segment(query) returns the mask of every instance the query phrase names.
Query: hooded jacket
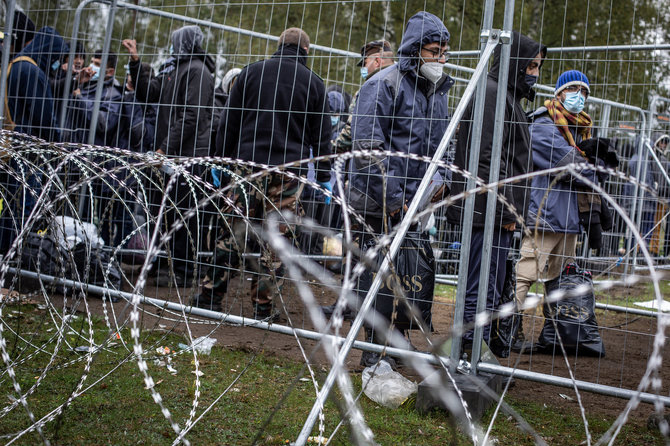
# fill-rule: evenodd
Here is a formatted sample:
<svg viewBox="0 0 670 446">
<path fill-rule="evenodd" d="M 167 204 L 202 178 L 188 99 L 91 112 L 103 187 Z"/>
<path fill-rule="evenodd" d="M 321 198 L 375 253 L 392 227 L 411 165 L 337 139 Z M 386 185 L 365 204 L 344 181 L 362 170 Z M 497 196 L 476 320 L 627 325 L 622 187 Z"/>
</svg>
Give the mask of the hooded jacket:
<svg viewBox="0 0 670 446">
<path fill-rule="evenodd" d="M 117 147 L 127 149 L 127 139 L 118 140 L 117 133 L 122 111 L 122 99 L 121 87 L 113 76 L 104 80 L 96 131 L 94 144 L 99 145 Z M 66 138 L 69 142 L 78 143 L 88 143 L 88 137 L 95 101 L 96 90 L 99 80 L 95 80 L 80 86 L 80 95 L 72 98 L 68 103 L 66 119 L 70 135 Z"/>
<path fill-rule="evenodd" d="M 199 157 L 208 155 L 212 128 L 213 101 L 215 81 L 213 75 L 215 68 L 214 60 L 200 47 L 204 37 L 198 26 L 185 26 L 172 33 L 171 40 L 173 49 L 174 65 L 170 64 L 155 77 L 140 72 L 141 60 L 131 61 L 129 65 L 129 71 L 136 89 L 136 94 L 139 102 L 159 103 L 157 112 L 155 150 L 161 150 L 169 156 Z"/>
<path fill-rule="evenodd" d="M 436 84 L 418 74 L 419 53 L 422 46 L 432 42 L 446 42 L 450 39 L 448 30 L 436 16 L 426 12 L 420 12 L 409 19 L 398 53 L 398 63 L 384 69 L 367 80 L 361 88 L 352 117 L 352 150 L 373 150 L 396 151 L 422 156 L 433 156 L 449 124 L 448 98 L 447 93 L 455 81 L 445 74 Z M 426 162 L 397 157 L 366 156 L 352 159 L 350 166 L 350 178 L 348 196 L 351 206 L 368 216 L 381 217 L 385 211 L 390 214 L 400 209 L 412 200 L 428 166 Z"/>
<path fill-rule="evenodd" d="M 532 164 L 529 125 L 526 115 L 520 104 L 522 97 L 532 101 L 535 93 L 525 80 L 525 71 L 532 60 L 541 52 L 543 60 L 546 53 L 546 47 L 519 33 L 514 30 L 512 37 L 503 129 L 502 148 L 499 177 L 502 180 L 524 174 L 532 170 Z M 501 44 L 494 50 L 493 63 L 488 74 L 477 176 L 487 183 L 489 178 L 492 154 L 494 123 L 500 66 Z M 474 96 L 468 105 L 461 121 L 456 146 L 454 165 L 468 171 L 475 97 Z M 528 205 L 527 198 L 527 181 L 522 181 L 513 185 L 507 184 L 497 189 L 522 217 Z M 485 221 L 487 194 L 477 194 L 475 198 L 473 226 L 477 228 L 483 228 Z M 495 226 L 500 227 L 516 221 L 515 215 L 498 201 L 496 207 Z M 460 224 L 464 207 L 464 199 L 447 208 L 447 219 L 453 224 Z M 466 177 L 454 171 L 451 190 L 452 195 L 464 192 Z"/>
<path fill-rule="evenodd" d="M 68 51 L 68 45 L 54 28 L 44 27 L 36 33 L 31 43 L 18 53 L 17 57 L 26 56 L 31 58 L 37 63 L 37 67 L 28 61 L 15 62 L 12 66 L 7 85 L 9 111 L 16 126 L 16 131 L 39 137 L 48 141 L 60 141 L 61 135 L 57 127 L 55 103 L 47 75 L 53 63 L 61 59 Z"/>
<path fill-rule="evenodd" d="M 331 124 L 325 86 L 322 80 L 306 66 L 307 53 L 296 45 L 283 45 L 268 59 L 248 65 L 240 73 L 230 92 L 228 103 L 221 118 L 216 145 L 216 155 L 257 162 L 274 166 L 309 158 L 311 147 L 315 156 L 330 155 Z M 326 161 L 317 165 L 317 181 L 327 181 L 330 177 L 330 163 Z M 306 167 L 298 170 L 305 171 Z"/>
<path fill-rule="evenodd" d="M 578 186 L 586 186 L 582 182 L 568 174 L 564 174 L 555 185 L 549 188 L 555 178 L 554 174 L 534 177 L 531 182 L 530 201 L 526 223 L 531 231 L 537 230 L 556 233 L 581 233 L 578 199 Z M 586 159 L 573 147 L 566 140 L 547 112 L 545 107 L 540 107 L 534 114 L 534 119 L 530 129 L 534 170 L 538 171 L 573 164 L 587 165 Z M 591 182 L 598 183 L 595 170 L 586 167 L 578 169 L 581 175 L 585 176 Z M 570 128 L 576 143 L 580 143 L 580 137 L 574 130 Z"/>
</svg>

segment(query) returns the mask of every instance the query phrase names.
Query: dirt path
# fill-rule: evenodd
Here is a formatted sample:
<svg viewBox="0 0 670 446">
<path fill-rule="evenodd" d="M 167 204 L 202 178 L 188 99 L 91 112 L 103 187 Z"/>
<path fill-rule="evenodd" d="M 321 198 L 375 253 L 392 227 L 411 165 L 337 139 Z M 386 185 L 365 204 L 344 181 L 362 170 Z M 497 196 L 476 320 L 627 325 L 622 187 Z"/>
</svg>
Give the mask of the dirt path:
<svg viewBox="0 0 670 446">
<path fill-rule="evenodd" d="M 652 347 L 656 324 L 655 318 L 629 316 L 619 313 L 598 311 L 598 320 L 606 350 L 606 358 L 597 358 L 571 355 L 568 359 L 576 379 L 629 389 L 635 389 L 643 376 Z M 327 359 L 315 342 L 297 338 L 257 329 L 222 324 L 203 318 L 191 317 L 189 327 L 194 338 L 205 335 L 216 337 L 219 345 L 230 348 L 258 350 L 304 362 L 303 350 L 318 363 L 328 365 Z M 578 415 L 579 409 L 574 390 L 560 387 L 519 380 L 509 393 L 516 400 L 548 404 Z M 565 359 L 560 355 L 534 353 L 521 356 L 514 354 L 509 358 L 499 360 L 502 365 L 537 372 L 569 377 Z M 288 283 L 283 291 L 281 324 L 290 324 L 293 328 L 313 329 L 293 285 Z M 624 408 L 626 400 L 581 391 L 581 399 L 589 416 L 617 417 Z M 180 314 L 145 306 L 143 321 L 145 329 L 164 330 L 186 333 L 186 327 Z M 248 287 L 238 281 L 232 284 L 223 307 L 231 314 L 248 316 L 252 314 L 251 303 L 246 291 Z M 434 339 L 446 338 L 453 321 L 453 305 L 436 302 L 433 309 Z M 191 290 L 180 294 L 173 289 L 154 287 L 150 278 L 145 295 L 176 302 L 187 300 Z M 526 338 L 537 339 L 543 323 L 542 316 L 533 317 L 529 316 L 524 319 Z M 111 318 L 121 324 L 128 321 L 129 307 L 124 301 L 107 308 Z M 335 294 L 314 283 L 309 285 L 319 303 L 326 305 L 334 302 Z M 630 423 L 645 424 L 648 415 L 654 411 L 650 404 L 643 404 L 631 414 Z M 346 367 L 359 372 L 360 352 L 354 349 L 348 359 Z M 670 368 L 662 367 L 660 375 L 663 385 L 663 394 L 668 394 L 670 387 Z M 91 297 L 88 301 L 90 310 L 95 314 L 103 315 L 102 300 Z M 417 330 L 409 333 L 413 343 L 420 349 L 426 349 L 426 343 Z M 62 308 L 62 296 L 54 296 L 52 301 L 56 308 Z M 667 350 L 663 355 L 664 362 L 670 360 Z M 76 311 L 85 311 L 81 302 Z M 349 329 L 349 323 L 345 322 L 345 330 Z"/>
</svg>

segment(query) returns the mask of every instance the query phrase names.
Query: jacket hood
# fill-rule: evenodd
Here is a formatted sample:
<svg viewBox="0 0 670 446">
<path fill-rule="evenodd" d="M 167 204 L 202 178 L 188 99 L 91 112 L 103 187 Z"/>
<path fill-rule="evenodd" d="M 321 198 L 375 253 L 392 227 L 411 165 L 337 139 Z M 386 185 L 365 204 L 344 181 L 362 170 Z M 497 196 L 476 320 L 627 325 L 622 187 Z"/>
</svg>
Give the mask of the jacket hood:
<svg viewBox="0 0 670 446">
<path fill-rule="evenodd" d="M 291 44 L 287 44 L 279 47 L 277 51 L 273 55 L 273 57 L 286 57 L 290 58 L 292 56 L 299 62 L 304 65 L 306 65 L 307 59 L 307 52 L 302 48 L 297 45 Z"/>
<path fill-rule="evenodd" d="M 204 39 L 204 35 L 202 31 L 198 26 L 193 25 L 191 26 L 185 26 L 173 32 L 171 38 L 171 42 L 173 46 L 173 55 L 178 58 L 195 54 L 203 54 L 204 52 L 201 47 L 201 45 Z"/>
<path fill-rule="evenodd" d="M 183 62 L 187 62 L 194 58 L 202 59 L 209 71 L 213 73 L 216 67 L 215 62 L 211 56 L 207 55 L 201 45 L 204 39 L 204 35 L 202 31 L 198 26 L 193 25 L 181 27 L 172 33 L 171 40 L 173 48 L 173 53 L 171 57 L 178 64 Z M 160 73 L 164 74 L 173 70 L 166 67 L 166 69 L 162 69 Z M 170 60 L 168 58 L 166 65 Z"/>
<path fill-rule="evenodd" d="M 652 146 L 655 147 L 659 144 L 658 143 L 664 139 L 667 139 L 670 143 L 670 136 L 667 134 L 660 132 L 655 132 L 652 134 L 651 143 L 652 141 Z"/>
<path fill-rule="evenodd" d="M 651 142 L 652 146 L 656 151 L 662 155 L 667 158 L 670 151 L 670 136 L 661 132 L 654 132 L 652 135 Z M 664 139 L 669 143 L 665 148 L 661 148 L 657 145 Z"/>
<path fill-rule="evenodd" d="M 327 94 L 328 103 L 330 108 L 330 111 L 335 114 L 342 114 L 347 112 L 347 108 L 345 104 L 345 99 L 343 95 L 338 91 L 329 91 Z"/>
<path fill-rule="evenodd" d="M 525 81 L 525 74 L 526 69 L 532 60 L 536 57 L 538 53 L 542 54 L 542 64 L 546 57 L 547 47 L 516 31 L 512 31 L 512 37 L 508 81 L 508 88 L 516 92 L 519 98 L 524 97 L 532 101 L 535 95 L 534 91 Z M 494 49 L 493 63 L 489 72 L 489 76 L 497 81 L 499 77 L 500 63 L 502 44 L 500 44 Z"/>
<path fill-rule="evenodd" d="M 53 62 L 60 60 L 69 52 L 69 46 L 63 38 L 58 33 L 54 28 L 48 27 L 44 27 L 35 33 L 34 37 L 31 43 L 16 55 L 19 56 L 27 56 L 32 58 L 37 64 L 42 71 L 46 74 L 50 72 Z"/>
<path fill-rule="evenodd" d="M 426 44 L 433 42 L 448 42 L 451 37 L 446 27 L 438 17 L 428 12 L 422 11 L 411 17 L 408 22 L 398 51 L 399 61 L 399 67 L 401 71 L 409 71 L 416 70 L 419 62 L 419 54 L 420 48 Z"/>
</svg>

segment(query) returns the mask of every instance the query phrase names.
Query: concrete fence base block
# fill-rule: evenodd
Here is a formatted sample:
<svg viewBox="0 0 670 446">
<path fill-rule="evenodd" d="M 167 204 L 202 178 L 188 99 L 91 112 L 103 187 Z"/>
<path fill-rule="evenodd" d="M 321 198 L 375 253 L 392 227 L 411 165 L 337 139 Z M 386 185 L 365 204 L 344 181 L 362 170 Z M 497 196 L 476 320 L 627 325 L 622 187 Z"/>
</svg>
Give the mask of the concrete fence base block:
<svg viewBox="0 0 670 446">
<path fill-rule="evenodd" d="M 444 370 L 437 370 L 418 385 L 418 391 L 416 399 L 416 410 L 421 413 L 426 413 L 434 409 L 445 410 L 460 419 L 464 416 L 463 407 L 451 381 Z M 473 420 L 477 420 L 481 418 L 488 408 L 494 404 L 495 400 L 482 391 L 482 387 L 487 387 L 498 395 L 502 389 L 502 376 L 484 373 L 475 376 L 456 373 L 452 375 L 456 385 L 460 391 Z M 457 406 L 460 412 L 454 413 L 447 406 L 441 395 L 445 395 L 445 388 L 447 392 L 446 398 L 453 403 L 452 407 Z"/>
</svg>

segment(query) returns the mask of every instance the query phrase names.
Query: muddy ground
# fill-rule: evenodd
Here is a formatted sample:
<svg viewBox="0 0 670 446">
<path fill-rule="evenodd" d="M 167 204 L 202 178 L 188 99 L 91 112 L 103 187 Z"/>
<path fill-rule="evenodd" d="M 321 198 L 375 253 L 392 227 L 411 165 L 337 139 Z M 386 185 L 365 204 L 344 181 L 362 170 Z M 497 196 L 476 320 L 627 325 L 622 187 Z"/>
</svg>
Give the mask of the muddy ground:
<svg viewBox="0 0 670 446">
<path fill-rule="evenodd" d="M 598 310 L 597 315 L 607 355 L 601 358 L 572 355 L 567 358 L 576 379 L 629 389 L 636 389 L 644 373 L 653 347 L 653 336 L 657 328 L 656 319 Z M 328 364 L 326 357 L 314 342 L 301 339 L 302 350 L 294 337 L 252 328 L 227 325 L 199 317 L 191 317 L 189 326 L 193 337 L 206 335 L 216 337 L 220 346 L 253 350 L 260 349 L 266 353 L 291 357 L 298 361 L 304 361 L 302 349 L 324 365 Z M 574 390 L 517 379 L 509 394 L 516 400 L 548 404 L 578 415 L 579 409 Z M 569 378 L 566 359 L 559 355 L 534 353 L 521 355 L 513 354 L 510 358 L 498 359 L 502 365 Z M 293 284 L 286 282 L 279 305 L 282 313 L 279 323 L 297 328 L 312 329 L 312 325 L 307 316 Z M 581 391 L 581 398 L 587 413 L 592 416 L 617 417 L 624 408 L 628 400 Z M 146 329 L 167 330 L 184 333 L 186 328 L 179 314 L 154 307 L 144 306 L 143 321 Z M 240 279 L 233 282 L 223 305 L 224 310 L 235 315 L 251 316 L 252 309 L 248 291 L 248 283 Z M 446 338 L 453 321 L 453 304 L 446 302 L 436 302 L 433 307 L 433 343 Z M 176 302 L 188 300 L 193 290 L 155 287 L 154 281 L 150 277 L 144 295 Z M 534 316 L 527 315 L 524 320 L 526 338 L 537 339 L 544 322 L 539 309 Z M 124 301 L 113 304 L 108 310 L 110 317 L 120 325 L 128 321 L 129 307 Z M 310 283 L 310 288 L 319 302 L 324 305 L 333 304 L 336 294 L 321 285 Z M 653 408 L 650 404 L 643 404 L 630 415 L 630 423 L 644 425 Z M 359 364 L 360 351 L 353 350 L 347 361 L 347 367 L 357 372 L 362 370 Z M 670 387 L 670 368 L 662 367 L 660 372 L 663 388 L 662 394 L 668 395 Z M 92 297 L 88 301 L 90 312 L 103 315 L 102 300 Z M 425 349 L 427 344 L 418 331 L 410 331 L 411 341 L 420 349 Z M 134 284 L 138 269 L 124 268 L 129 282 Z M 639 292 L 634 288 L 613 291 L 618 296 Z M 62 308 L 62 296 L 54 295 L 53 302 L 56 308 Z M 399 370 L 411 378 L 416 378 L 410 369 Z M 670 358 L 666 348 L 663 354 L 664 365 Z M 84 306 L 80 302 L 75 311 L 85 312 Z M 128 282 L 123 289 L 132 290 Z M 345 322 L 345 330 L 349 329 L 349 322 Z M 360 332 L 358 339 L 364 339 Z"/>
</svg>

